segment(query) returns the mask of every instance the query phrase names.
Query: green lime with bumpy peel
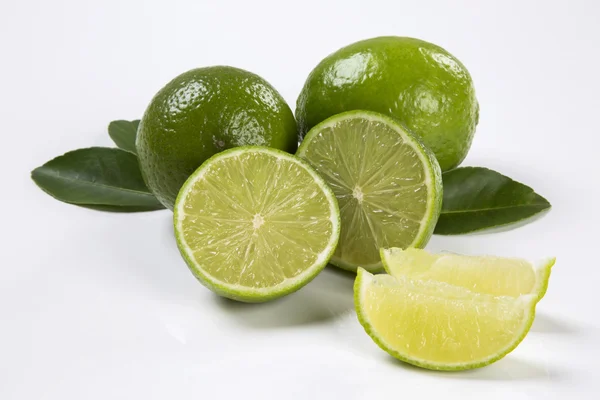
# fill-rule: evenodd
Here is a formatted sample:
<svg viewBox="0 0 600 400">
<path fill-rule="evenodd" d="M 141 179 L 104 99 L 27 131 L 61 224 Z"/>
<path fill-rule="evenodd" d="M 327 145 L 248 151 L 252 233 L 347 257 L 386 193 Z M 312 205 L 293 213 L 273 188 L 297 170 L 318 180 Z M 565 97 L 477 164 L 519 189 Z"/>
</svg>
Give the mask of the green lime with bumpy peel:
<svg viewBox="0 0 600 400">
<path fill-rule="evenodd" d="M 470 74 L 459 60 L 441 47 L 421 40 L 407 37 L 379 37 L 357 42 L 338 50 L 321 61 L 310 73 L 297 100 L 296 115 L 301 138 L 313 127 L 330 116 L 346 111 L 361 109 L 379 112 L 398 119 L 420 138 L 435 154 L 443 171 L 449 170 L 459 165 L 466 156 L 471 144 L 479 117 L 479 106 Z"/>
<path fill-rule="evenodd" d="M 389 249 L 381 249 L 381 256 L 384 267 L 389 274 L 397 277 L 406 276 L 411 279 L 440 281 L 453 285 L 463 287 L 474 292 L 499 296 L 509 296 L 516 297 L 526 294 L 534 295 L 538 300 L 542 298 L 546 292 L 552 267 L 556 261 L 554 257 L 544 259 L 536 263 L 523 259 L 492 256 L 469 256 L 450 253 L 433 254 L 421 249 L 408 249 L 393 248 Z"/>
<path fill-rule="evenodd" d="M 334 192 L 339 202 L 342 224 L 341 238 L 331 263 L 341 268 L 354 271 L 360 266 L 370 271 L 380 271 L 382 267 L 379 251 L 380 247 L 424 247 L 430 238 L 440 213 L 442 197 L 442 188 L 440 168 L 433 154 L 413 135 L 395 120 L 382 114 L 366 111 L 350 111 L 330 118 L 317 125 L 307 134 L 296 154 L 307 160 L 325 179 Z"/>
<path fill-rule="evenodd" d="M 367 333 L 378 346 L 397 359 L 424 368 L 436 370 L 466 370 L 485 366 L 503 358 L 521 342 L 529 331 L 535 316 L 536 295 L 525 295 L 514 297 L 476 293 L 462 287 L 432 280 L 413 280 L 405 276 L 373 275 L 363 269 L 359 269 L 354 289 L 356 311 L 360 322 Z"/>
<path fill-rule="evenodd" d="M 191 70 L 176 77 L 156 94 L 145 111 L 137 132 L 136 147 L 142 174 L 147 186 L 162 204 L 171 210 L 179 190 L 185 181 L 203 162 L 216 153 L 233 147 L 249 145 L 266 146 L 294 153 L 297 148 L 296 124 L 292 112 L 280 94 L 264 79 L 248 71 L 226 66 L 214 66 Z"/>
<path fill-rule="evenodd" d="M 283 296 L 299 289 L 315 277 L 326 265 L 338 242 L 340 231 L 339 209 L 335 196 L 322 178 L 303 160 L 281 151 L 262 147 L 247 146 L 228 150 L 213 156 L 192 174 L 183 186 L 176 200 L 174 212 L 174 228 L 179 249 L 192 272 L 200 282 L 221 296 L 248 302 L 262 302 Z"/>
</svg>

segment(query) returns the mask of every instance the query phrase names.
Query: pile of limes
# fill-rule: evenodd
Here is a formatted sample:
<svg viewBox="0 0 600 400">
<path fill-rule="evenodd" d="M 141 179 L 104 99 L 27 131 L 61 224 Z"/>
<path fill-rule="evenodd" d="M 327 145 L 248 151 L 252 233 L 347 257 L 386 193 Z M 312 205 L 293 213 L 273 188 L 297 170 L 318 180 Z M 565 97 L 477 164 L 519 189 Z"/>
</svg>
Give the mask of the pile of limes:
<svg viewBox="0 0 600 400">
<path fill-rule="evenodd" d="M 441 47 L 417 39 L 401 37 L 380 37 L 351 44 L 324 58 L 310 74 L 297 101 L 296 119 L 280 94 L 261 77 L 237 68 L 218 66 L 191 70 L 170 81 L 152 100 L 140 122 L 136 145 L 145 184 L 166 207 L 173 209 L 176 238 L 183 257 L 198 280 L 218 294 L 241 301 L 262 302 L 291 293 L 306 284 L 328 264 L 358 273 L 355 291 L 359 319 L 372 338 L 390 354 L 417 365 L 437 369 L 464 369 L 485 365 L 505 355 L 523 339 L 533 319 L 535 305 L 546 288 L 552 260 L 537 268 L 522 260 L 471 258 L 446 259 L 425 253 L 403 253 L 398 263 L 398 250 L 385 250 L 382 264 L 380 249 L 424 248 L 432 234 L 441 210 L 442 192 L 441 172 L 457 167 L 468 153 L 480 113 L 471 76 L 461 62 Z M 504 277 L 500 293 L 485 289 L 497 277 Z M 390 275 L 373 275 L 385 266 Z"/>
</svg>

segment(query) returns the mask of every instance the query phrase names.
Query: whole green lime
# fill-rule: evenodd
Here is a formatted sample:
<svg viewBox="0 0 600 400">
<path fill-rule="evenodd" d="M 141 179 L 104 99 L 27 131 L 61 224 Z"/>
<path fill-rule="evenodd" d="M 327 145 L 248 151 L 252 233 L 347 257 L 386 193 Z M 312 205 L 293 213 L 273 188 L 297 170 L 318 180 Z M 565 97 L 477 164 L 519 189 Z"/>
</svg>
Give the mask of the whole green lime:
<svg viewBox="0 0 600 400">
<path fill-rule="evenodd" d="M 462 63 L 441 47 L 421 40 L 405 37 L 378 37 L 354 43 L 339 50 L 322 60 L 310 74 L 297 101 L 296 117 L 298 122 L 300 139 L 315 125 L 333 115 L 350 110 L 367 110 L 376 111 L 394 117 L 419 136 L 435 154 L 442 170 L 449 170 L 459 165 L 466 156 L 471 144 L 478 121 L 479 109 L 471 76 Z"/>
<path fill-rule="evenodd" d="M 137 133 L 136 146 L 143 177 L 148 187 L 163 205 L 172 210 L 179 190 L 188 177 L 207 159 L 216 153 L 232 147 L 250 145 L 266 146 L 294 153 L 297 147 L 297 133 L 295 119 L 289 107 L 281 96 L 270 84 L 260 77 L 245 70 L 224 66 L 215 66 L 191 70 L 176 77 L 157 93 L 144 113 Z"/>
</svg>

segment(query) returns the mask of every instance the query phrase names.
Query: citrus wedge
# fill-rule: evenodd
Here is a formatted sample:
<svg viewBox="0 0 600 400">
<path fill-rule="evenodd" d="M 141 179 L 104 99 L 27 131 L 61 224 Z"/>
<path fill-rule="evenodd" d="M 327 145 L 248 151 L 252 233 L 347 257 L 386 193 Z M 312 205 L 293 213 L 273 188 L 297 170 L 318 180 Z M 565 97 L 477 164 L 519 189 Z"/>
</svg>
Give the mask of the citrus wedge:
<svg viewBox="0 0 600 400">
<path fill-rule="evenodd" d="M 381 249 L 381 257 L 384 267 L 388 273 L 396 277 L 407 276 L 412 279 L 427 280 L 435 280 L 466 288 L 474 292 L 502 296 L 510 296 L 515 297 L 525 294 L 533 294 L 538 300 L 543 297 L 547 290 L 551 269 L 555 262 L 556 258 L 549 258 L 533 263 L 525 259 L 490 256 L 469 256 L 449 253 L 433 254 L 421 249 L 408 249 L 393 248 L 389 249 Z"/>
<path fill-rule="evenodd" d="M 380 247 L 423 247 L 431 236 L 441 208 L 442 192 L 440 168 L 433 154 L 413 135 L 395 120 L 378 113 L 365 111 L 351 111 L 331 117 L 311 129 L 300 146 L 297 155 L 307 160 L 323 177 L 333 190 L 339 202 L 342 225 L 340 240 L 331 263 L 341 268 L 354 271 L 360 266 L 370 271 L 378 271 L 382 269 L 379 251 Z"/>
<path fill-rule="evenodd" d="M 518 297 L 496 296 L 472 292 L 462 287 L 450 285 L 444 282 L 413 280 L 405 276 L 396 278 L 390 275 L 373 275 L 359 268 L 354 290 L 355 304 L 359 320 L 367 333 L 381 348 L 399 360 L 424 368 L 438 370 L 462 370 L 482 367 L 500 359 L 514 349 L 528 333 L 535 316 L 536 296 L 524 295 Z"/>
<path fill-rule="evenodd" d="M 174 212 L 174 226 L 178 247 L 190 269 L 200 282 L 220 295 L 240 301 L 259 302 L 276 298 L 295 291 L 307 283 L 324 268 L 336 246 L 340 231 L 339 210 L 334 194 L 319 175 L 303 160 L 278 150 L 251 146 L 231 149 L 213 156 L 194 172 L 184 184 L 176 200 Z"/>
</svg>

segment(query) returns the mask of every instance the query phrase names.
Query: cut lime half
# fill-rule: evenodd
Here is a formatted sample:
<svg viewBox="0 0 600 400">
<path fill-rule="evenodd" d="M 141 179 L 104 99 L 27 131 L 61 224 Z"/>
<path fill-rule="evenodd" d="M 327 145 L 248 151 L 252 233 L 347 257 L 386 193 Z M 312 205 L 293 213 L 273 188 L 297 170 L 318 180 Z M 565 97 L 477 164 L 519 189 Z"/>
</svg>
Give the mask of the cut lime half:
<svg viewBox="0 0 600 400">
<path fill-rule="evenodd" d="M 412 279 L 442 281 L 456 286 L 460 286 L 475 292 L 500 296 L 510 296 L 515 297 L 525 294 L 533 294 L 538 300 L 543 297 L 547 290 L 551 269 L 555 262 L 556 258 L 547 258 L 535 263 L 523 259 L 492 256 L 470 256 L 448 253 L 433 254 L 424 250 L 391 248 L 392 249 L 381 249 L 381 257 L 385 268 L 388 273 L 397 277 L 406 276 Z"/>
<path fill-rule="evenodd" d="M 200 282 L 220 295 L 237 300 L 251 302 L 267 301 L 295 291 L 313 279 L 326 265 L 336 246 L 340 231 L 339 210 L 334 194 L 321 177 L 303 160 L 281 151 L 262 147 L 239 147 L 219 153 L 208 160 L 192 174 L 183 186 L 176 200 L 174 212 L 174 226 L 178 247 L 190 269 Z"/>
<path fill-rule="evenodd" d="M 424 368 L 438 370 L 461 370 L 482 367 L 500 359 L 514 349 L 528 333 L 534 319 L 537 299 L 534 295 L 523 295 L 518 297 L 496 296 L 471 292 L 464 288 L 430 280 L 412 280 L 405 276 L 396 278 L 390 275 L 373 275 L 359 268 L 355 286 L 355 305 L 359 320 L 370 337 L 386 352 L 402 361 Z"/>
<path fill-rule="evenodd" d="M 380 247 L 423 247 L 430 238 L 441 209 L 442 191 L 440 168 L 432 152 L 395 120 L 378 113 L 365 111 L 351 111 L 331 117 L 311 129 L 300 146 L 297 155 L 307 160 L 323 177 L 333 190 L 339 202 L 342 228 L 339 244 L 330 263 L 345 269 L 355 271 L 359 266 L 371 271 L 378 271 L 382 269 L 379 251 Z"/>
</svg>

